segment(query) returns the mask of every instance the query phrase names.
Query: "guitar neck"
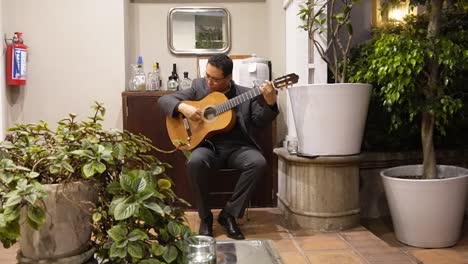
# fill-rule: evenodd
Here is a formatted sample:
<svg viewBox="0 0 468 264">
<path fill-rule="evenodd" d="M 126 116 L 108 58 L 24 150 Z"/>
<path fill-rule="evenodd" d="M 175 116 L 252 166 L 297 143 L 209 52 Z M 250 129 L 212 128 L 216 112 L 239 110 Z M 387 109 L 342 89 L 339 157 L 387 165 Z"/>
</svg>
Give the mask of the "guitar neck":
<svg viewBox="0 0 468 264">
<path fill-rule="evenodd" d="M 260 88 L 252 88 L 250 91 L 239 95 L 224 102 L 214 107 L 216 111 L 216 115 L 218 115 L 227 111 L 243 103 L 260 95 L 262 93 L 261 92 Z"/>
<path fill-rule="evenodd" d="M 260 87 L 253 87 L 250 91 L 237 96 L 226 101 L 214 107 L 216 115 L 223 113 L 239 105 L 262 94 Z M 277 78 L 271 82 L 275 89 L 282 89 L 298 82 L 299 77 L 295 73 L 290 73 L 290 74 Z"/>
</svg>

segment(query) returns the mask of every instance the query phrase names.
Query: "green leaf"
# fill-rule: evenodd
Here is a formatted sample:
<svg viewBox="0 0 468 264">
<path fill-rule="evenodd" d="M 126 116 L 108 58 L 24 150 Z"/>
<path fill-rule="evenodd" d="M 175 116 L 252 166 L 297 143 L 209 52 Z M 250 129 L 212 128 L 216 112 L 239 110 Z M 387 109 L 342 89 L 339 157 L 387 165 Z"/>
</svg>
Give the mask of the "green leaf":
<svg viewBox="0 0 468 264">
<path fill-rule="evenodd" d="M 113 258 L 125 258 L 127 254 L 127 252 L 126 248 L 119 248 L 116 243 L 113 243 L 110 249 L 110 257 Z"/>
<path fill-rule="evenodd" d="M 63 167 L 68 171 L 73 173 L 74 172 L 74 168 L 67 162 L 64 161 L 62 164 Z"/>
<path fill-rule="evenodd" d="M 108 193 L 113 194 L 114 194 L 114 195 L 119 193 L 121 189 L 121 187 L 119 183 L 119 182 L 114 181 L 112 182 L 111 183 L 107 185 L 106 190 Z"/>
<path fill-rule="evenodd" d="M 139 215 L 144 222 L 149 225 L 154 226 L 156 223 L 156 218 L 152 215 L 151 211 L 144 207 L 140 207 L 139 211 Z"/>
<path fill-rule="evenodd" d="M 164 254 L 166 252 L 167 248 L 165 246 L 161 245 L 160 244 L 156 242 L 151 245 L 151 249 L 152 253 L 156 256 L 160 256 Z"/>
<path fill-rule="evenodd" d="M 92 219 L 94 223 L 96 223 L 100 221 L 102 217 L 102 214 L 98 212 L 96 212 L 92 215 Z"/>
<path fill-rule="evenodd" d="M 170 221 L 172 222 L 169 222 L 167 229 L 170 234 L 174 237 L 178 237 L 180 235 L 181 231 L 181 229 L 178 224 L 177 225 L 174 221 Z"/>
<path fill-rule="evenodd" d="M 127 247 L 129 241 L 125 239 L 120 241 L 115 242 L 116 246 L 116 247 L 120 248 L 124 248 Z"/>
<path fill-rule="evenodd" d="M 13 181 L 15 175 L 13 173 L 7 172 L 2 172 L 4 173 L 0 173 L 0 180 L 7 184 L 8 184 L 12 181 Z"/>
<path fill-rule="evenodd" d="M 107 232 L 111 238 L 115 241 L 120 241 L 126 239 L 127 234 L 128 232 L 127 228 L 121 225 L 116 225 L 107 231 Z"/>
<path fill-rule="evenodd" d="M 10 149 L 15 148 L 14 144 L 12 142 L 5 140 L 6 141 L 2 141 L 0 144 L 1 144 L 0 147 L 7 149 Z"/>
<path fill-rule="evenodd" d="M 121 203 L 117 205 L 114 211 L 114 218 L 117 220 L 122 220 L 126 219 L 130 217 L 137 211 L 138 205 L 135 203 Z"/>
<path fill-rule="evenodd" d="M 19 194 L 12 192 L 8 193 L 10 194 L 5 204 L 6 207 L 10 207 L 18 204 L 21 203 L 22 199 L 22 198 Z"/>
<path fill-rule="evenodd" d="M 134 258 L 139 259 L 143 258 L 143 249 L 139 244 L 134 242 L 130 242 L 128 245 L 128 253 Z"/>
<path fill-rule="evenodd" d="M 20 207 L 18 206 L 15 206 L 11 207 L 6 207 L 4 213 L 3 212 L 6 221 L 9 222 L 18 219 L 20 215 Z"/>
<path fill-rule="evenodd" d="M 28 206 L 27 215 L 30 220 L 36 223 L 40 227 L 45 223 L 46 219 L 46 214 L 43 208 L 38 207 L 34 206 Z"/>
<path fill-rule="evenodd" d="M 188 161 L 189 160 L 190 160 L 192 156 L 192 153 L 190 151 L 186 150 L 181 150 L 184 155 Z"/>
<path fill-rule="evenodd" d="M 37 194 L 33 192 L 34 193 L 30 193 L 24 196 L 24 200 L 26 200 L 29 204 L 34 205 L 36 202 L 37 198 Z"/>
<path fill-rule="evenodd" d="M 29 172 L 26 176 L 31 179 L 38 177 L 40 174 L 36 172 L 32 171 L 30 172 Z"/>
<path fill-rule="evenodd" d="M 106 169 L 106 165 L 101 162 L 97 161 L 94 161 L 92 166 L 93 166 L 94 171 L 98 172 L 99 173 L 103 173 Z"/>
<path fill-rule="evenodd" d="M 132 180 L 129 175 L 125 174 L 121 174 L 120 177 L 120 185 L 122 189 L 128 192 L 132 192 Z"/>
<path fill-rule="evenodd" d="M 168 263 L 170 263 L 174 261 L 177 257 L 178 256 L 178 252 L 176 247 L 172 245 L 170 245 L 169 244 L 168 249 L 163 255 L 164 260 Z"/>
<path fill-rule="evenodd" d="M 122 143 L 116 143 L 113 148 L 113 154 L 115 158 L 119 160 L 123 160 L 125 158 L 126 150 L 126 149 Z"/>
<path fill-rule="evenodd" d="M 144 190 L 146 188 L 147 184 L 146 180 L 143 178 L 139 178 L 132 182 L 133 189 L 132 187 L 134 193 L 137 193 Z"/>
<path fill-rule="evenodd" d="M 155 192 L 155 191 L 152 190 L 148 188 L 145 188 L 147 189 L 143 190 L 137 194 L 138 200 L 140 202 L 142 202 L 152 197 Z"/>
<path fill-rule="evenodd" d="M 142 204 L 147 208 L 148 208 L 161 215 L 162 216 L 166 215 L 165 214 L 163 210 L 160 205 L 154 202 L 151 202 L 147 203 Z"/>
<path fill-rule="evenodd" d="M 92 177 L 95 173 L 94 167 L 93 166 L 93 162 L 88 162 L 90 163 L 86 163 L 82 168 L 82 174 L 85 179 L 88 179 Z"/>
<path fill-rule="evenodd" d="M 162 264 L 159 260 L 152 258 L 150 259 L 146 259 L 139 262 L 137 263 L 140 264 Z"/>
<path fill-rule="evenodd" d="M 166 169 L 162 166 L 156 166 L 152 172 L 153 175 L 158 175 L 162 174 L 165 170 Z"/>
<path fill-rule="evenodd" d="M 170 189 L 171 187 L 171 182 L 169 180 L 165 179 L 159 179 L 158 182 L 158 186 L 161 190 Z"/>
<path fill-rule="evenodd" d="M 136 230 L 131 231 L 127 238 L 128 240 L 134 242 L 132 241 L 143 240 L 148 239 L 148 235 L 146 233 L 139 229 L 134 229 Z"/>
<path fill-rule="evenodd" d="M 80 156 L 84 156 L 85 152 L 84 150 L 75 150 L 73 151 L 72 151 L 69 153 Z"/>
</svg>

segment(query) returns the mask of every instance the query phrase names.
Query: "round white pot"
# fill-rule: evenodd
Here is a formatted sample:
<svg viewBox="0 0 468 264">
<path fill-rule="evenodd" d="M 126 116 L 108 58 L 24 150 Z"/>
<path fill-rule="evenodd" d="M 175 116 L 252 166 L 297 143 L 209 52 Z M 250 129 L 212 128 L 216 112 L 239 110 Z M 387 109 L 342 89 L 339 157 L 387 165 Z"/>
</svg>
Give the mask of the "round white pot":
<svg viewBox="0 0 468 264">
<path fill-rule="evenodd" d="M 308 156 L 327 155 L 351 155 L 360 153 L 362 139 L 366 121 L 372 86 L 368 84 L 345 83 L 341 84 L 312 84 L 300 86 L 295 86 L 288 89 L 290 99 L 297 132 L 298 142 L 298 151 L 300 155 Z"/>
<path fill-rule="evenodd" d="M 58 184 L 45 185 L 45 188 L 48 193 L 48 197 L 44 200 L 46 208 L 46 221 L 40 230 L 36 231 L 27 224 L 26 217 L 26 211 L 24 208 L 21 213 L 21 228 L 20 251 L 17 256 L 21 263 L 83 263 L 91 257 L 94 250 L 90 249 L 90 239 L 92 230 L 91 221 L 91 210 L 97 201 L 97 192 L 95 187 L 87 182 L 73 182 L 66 185 Z M 72 258 L 75 262 L 69 262 Z"/>
<path fill-rule="evenodd" d="M 398 178 L 394 177 L 404 177 L 410 175 L 422 175 L 422 165 L 410 165 L 386 169 L 381 172 L 384 188 L 386 194 L 394 228 L 396 238 L 403 243 L 413 246 L 427 248 L 433 248 L 448 247 L 456 244 L 459 238 L 463 221 L 468 183 L 468 169 L 452 166 L 446 166 L 442 165 L 438 166 L 438 172 L 441 179 L 425 180 Z"/>
</svg>

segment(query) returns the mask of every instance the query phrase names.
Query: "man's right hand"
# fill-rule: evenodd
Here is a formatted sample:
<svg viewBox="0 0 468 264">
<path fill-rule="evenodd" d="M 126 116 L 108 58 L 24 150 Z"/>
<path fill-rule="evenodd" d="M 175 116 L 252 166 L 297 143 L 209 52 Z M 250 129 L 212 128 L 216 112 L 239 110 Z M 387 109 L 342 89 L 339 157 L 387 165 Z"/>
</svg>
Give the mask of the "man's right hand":
<svg viewBox="0 0 468 264">
<path fill-rule="evenodd" d="M 195 107 L 191 105 L 184 103 L 180 103 L 178 107 L 178 111 L 186 117 L 193 121 L 201 121 L 202 119 L 202 113 L 201 109 Z"/>
</svg>

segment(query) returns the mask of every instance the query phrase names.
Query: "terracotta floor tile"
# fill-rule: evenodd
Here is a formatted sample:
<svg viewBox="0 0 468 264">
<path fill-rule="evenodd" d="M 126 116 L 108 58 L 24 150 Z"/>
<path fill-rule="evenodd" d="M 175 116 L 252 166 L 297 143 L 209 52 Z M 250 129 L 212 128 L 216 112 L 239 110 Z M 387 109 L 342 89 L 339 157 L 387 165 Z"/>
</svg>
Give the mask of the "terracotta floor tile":
<svg viewBox="0 0 468 264">
<path fill-rule="evenodd" d="M 357 255 L 351 250 L 345 249 L 340 250 L 331 250 L 309 251 L 304 252 L 307 257 L 311 263 L 330 264 L 354 264 L 367 263 L 366 261 Z"/>
<path fill-rule="evenodd" d="M 299 253 L 283 252 L 284 253 L 280 253 L 281 258 L 283 262 L 283 264 L 309 264 L 309 263 L 305 257 Z"/>
<path fill-rule="evenodd" d="M 363 226 L 335 233 L 325 233 L 308 230 L 296 231 L 285 228 L 281 212 L 276 208 L 254 208 L 249 210 L 249 221 L 245 218 L 239 220 L 238 222 L 247 239 L 272 239 L 273 243 L 283 260 L 284 264 L 330 264 L 334 263 L 347 264 L 363 263 L 372 264 L 417 264 L 419 258 L 419 264 L 468 264 L 468 219 L 465 224 L 462 237 L 456 246 L 446 249 L 420 249 L 405 245 L 396 240 L 390 220 L 386 218 L 376 221 L 362 221 Z M 0 264 L 16 264 L 16 253 L 19 244 L 10 249 L 4 249 L 0 247 Z M 230 240 L 216 220 L 220 210 L 213 210 L 214 218 L 214 235 L 217 240 Z M 193 231 L 198 232 L 200 220 L 196 211 L 188 211 L 186 214 L 187 222 Z"/>
<path fill-rule="evenodd" d="M 465 256 L 454 250 L 448 249 L 425 249 L 421 250 L 414 250 L 410 252 L 425 264 L 467 264 L 468 260 Z"/>
<path fill-rule="evenodd" d="M 312 250 L 319 250 L 342 249 L 347 249 L 348 245 L 336 234 L 320 234 L 315 236 L 305 237 L 299 237 L 295 238 L 297 242 L 301 249 L 305 251 Z"/>
<path fill-rule="evenodd" d="M 19 249 L 19 243 L 16 244 L 11 247 L 12 248 L 7 249 L 3 248 L 3 247 L 0 242 L 0 263 L 3 264 L 12 264 L 16 263 L 16 254 Z"/>
<path fill-rule="evenodd" d="M 375 240 L 379 240 L 378 237 L 377 237 L 370 232 L 366 230 L 366 231 L 347 232 L 341 232 L 339 233 L 345 240 L 350 241 L 358 241 Z"/>
<path fill-rule="evenodd" d="M 296 246 L 295 242 L 293 240 L 289 239 L 280 239 L 278 240 L 273 240 L 273 244 L 277 251 L 280 252 L 299 252 L 299 250 Z"/>
</svg>

